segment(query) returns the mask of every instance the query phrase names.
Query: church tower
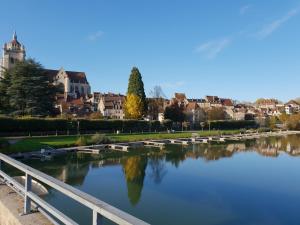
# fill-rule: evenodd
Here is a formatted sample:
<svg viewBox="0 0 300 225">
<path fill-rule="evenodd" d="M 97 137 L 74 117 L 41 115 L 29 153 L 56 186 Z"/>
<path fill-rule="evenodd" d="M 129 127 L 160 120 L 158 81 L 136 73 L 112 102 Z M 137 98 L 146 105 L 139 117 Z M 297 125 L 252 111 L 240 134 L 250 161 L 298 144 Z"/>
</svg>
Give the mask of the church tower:
<svg viewBox="0 0 300 225">
<path fill-rule="evenodd" d="M 14 31 L 13 38 L 9 43 L 5 43 L 3 47 L 3 53 L 1 61 L 0 76 L 1 78 L 3 75 L 3 70 L 5 69 L 9 70 L 9 69 L 13 68 L 17 61 L 24 61 L 25 59 L 26 54 L 24 45 L 20 44 L 17 39 L 17 35 Z"/>
</svg>

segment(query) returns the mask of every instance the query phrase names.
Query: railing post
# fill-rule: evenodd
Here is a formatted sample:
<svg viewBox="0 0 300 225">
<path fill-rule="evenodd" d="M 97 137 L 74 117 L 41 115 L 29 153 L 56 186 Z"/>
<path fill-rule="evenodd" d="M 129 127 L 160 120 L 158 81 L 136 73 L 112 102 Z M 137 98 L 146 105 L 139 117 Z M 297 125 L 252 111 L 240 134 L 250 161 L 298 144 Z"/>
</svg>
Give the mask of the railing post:
<svg viewBox="0 0 300 225">
<path fill-rule="evenodd" d="M 32 185 L 32 177 L 26 173 L 25 180 L 25 191 L 24 195 L 25 193 L 24 200 L 24 215 L 29 214 L 31 211 L 31 200 L 28 196 L 27 193 L 31 191 Z"/>
<path fill-rule="evenodd" d="M 93 210 L 93 225 L 103 225 L 104 224 L 103 221 L 103 216 L 98 213 L 97 211 Z"/>
</svg>

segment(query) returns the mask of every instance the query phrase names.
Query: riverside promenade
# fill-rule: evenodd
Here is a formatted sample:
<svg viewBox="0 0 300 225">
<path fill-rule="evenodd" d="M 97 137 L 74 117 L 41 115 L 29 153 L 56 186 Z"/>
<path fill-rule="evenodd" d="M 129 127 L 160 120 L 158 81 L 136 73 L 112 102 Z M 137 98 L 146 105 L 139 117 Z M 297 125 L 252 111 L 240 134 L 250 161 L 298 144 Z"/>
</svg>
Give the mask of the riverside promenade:
<svg viewBox="0 0 300 225">
<path fill-rule="evenodd" d="M 15 191 L 3 183 L 3 184 L 0 185 L 0 224 L 3 225 L 49 225 L 53 224 L 41 213 L 37 211 L 37 212 L 25 215 L 22 215 L 23 211 L 24 201 L 23 203 L 23 198 Z"/>
</svg>

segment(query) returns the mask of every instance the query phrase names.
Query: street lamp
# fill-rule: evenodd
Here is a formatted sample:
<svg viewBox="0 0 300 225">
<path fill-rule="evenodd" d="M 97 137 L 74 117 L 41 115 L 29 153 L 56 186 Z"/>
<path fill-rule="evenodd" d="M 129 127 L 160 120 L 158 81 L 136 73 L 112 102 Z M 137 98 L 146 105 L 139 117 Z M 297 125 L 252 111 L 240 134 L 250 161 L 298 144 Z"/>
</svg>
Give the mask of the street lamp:
<svg viewBox="0 0 300 225">
<path fill-rule="evenodd" d="M 80 122 L 81 121 L 77 120 L 77 133 L 79 136 L 80 132 Z"/>
</svg>

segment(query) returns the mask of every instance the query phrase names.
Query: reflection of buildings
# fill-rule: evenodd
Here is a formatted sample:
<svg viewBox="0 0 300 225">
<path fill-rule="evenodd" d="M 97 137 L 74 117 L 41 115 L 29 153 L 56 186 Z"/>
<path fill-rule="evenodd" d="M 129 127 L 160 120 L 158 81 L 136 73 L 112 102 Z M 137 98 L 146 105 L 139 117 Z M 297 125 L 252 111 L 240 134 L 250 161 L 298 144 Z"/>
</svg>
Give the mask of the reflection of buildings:
<svg viewBox="0 0 300 225">
<path fill-rule="evenodd" d="M 89 164 L 75 164 L 71 163 L 62 167 L 62 169 L 61 174 L 57 176 L 58 179 L 62 181 L 71 185 L 82 185 L 87 174 L 88 174 L 89 168 Z"/>
<path fill-rule="evenodd" d="M 300 147 L 299 136 L 295 135 L 288 135 L 290 136 L 280 137 L 275 137 L 258 139 L 256 140 L 254 145 L 252 146 L 254 150 L 261 154 L 265 156 L 271 156 L 276 157 L 282 152 L 284 152 L 292 156 L 295 156 L 300 155 Z"/>
<path fill-rule="evenodd" d="M 253 140 L 249 140 L 245 142 L 239 142 L 231 143 L 223 145 L 193 145 L 192 149 L 188 148 L 184 149 L 179 149 L 172 151 L 166 155 L 166 161 L 169 161 L 177 167 L 181 161 L 183 161 L 187 158 L 192 158 L 196 159 L 201 158 L 205 159 L 207 161 L 217 160 L 228 157 L 232 157 L 235 153 L 242 152 L 256 152 L 261 155 L 271 157 L 275 157 L 279 156 L 279 154 L 284 152 L 292 156 L 300 155 L 300 145 L 299 136 L 295 135 L 291 135 L 283 137 L 276 137 L 264 138 Z"/>
<path fill-rule="evenodd" d="M 123 159 L 122 166 L 123 164 L 123 170 L 125 174 L 127 184 L 128 194 L 129 199 L 132 205 L 136 205 L 138 203 L 141 196 L 142 191 L 144 182 L 145 174 L 145 170 L 147 166 L 147 157 L 137 156 L 134 156 Z"/>
</svg>

